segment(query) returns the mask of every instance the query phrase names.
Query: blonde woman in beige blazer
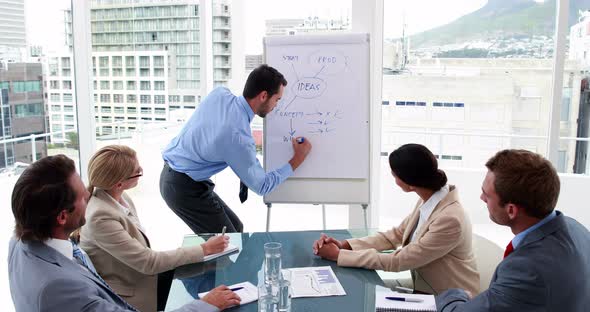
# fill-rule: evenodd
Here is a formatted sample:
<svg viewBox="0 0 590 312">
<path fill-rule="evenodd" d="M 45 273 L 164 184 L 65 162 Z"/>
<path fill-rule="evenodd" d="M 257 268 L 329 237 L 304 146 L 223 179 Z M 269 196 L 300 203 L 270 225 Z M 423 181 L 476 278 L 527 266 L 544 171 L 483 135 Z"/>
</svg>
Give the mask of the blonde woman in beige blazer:
<svg viewBox="0 0 590 312">
<path fill-rule="evenodd" d="M 418 193 L 420 199 L 412 213 L 404 219 L 400 225 L 388 231 L 364 238 L 339 241 L 323 234 L 314 244 L 313 249 L 315 254 L 330 260 L 337 261 L 339 266 L 356 267 L 397 272 L 411 269 L 414 291 L 437 294 L 451 288 L 463 288 L 475 295 L 479 293 L 479 277 L 472 248 L 472 231 L 470 222 L 464 211 L 459 199 L 457 187 L 448 184 L 445 173 L 438 169 L 436 158 L 426 147 L 418 144 L 405 144 L 391 153 L 389 159 L 391 169 L 397 185 L 404 191 Z M 391 253 L 380 253 L 384 250 L 396 250 Z"/>
<path fill-rule="evenodd" d="M 166 251 L 155 251 L 150 248 L 149 240 L 138 218 L 137 210 L 132 200 L 124 191 L 136 186 L 142 173 L 134 150 L 126 146 L 112 145 L 100 149 L 90 160 L 88 169 L 90 198 L 86 211 L 87 224 L 82 227 L 80 234 L 80 244 L 90 257 L 97 271 L 115 292 L 139 310 L 145 312 L 156 311 L 158 274 L 189 263 L 201 262 L 206 255 L 222 251 L 228 244 L 228 236 L 217 236 L 198 246 L 184 247 Z M 213 296 L 202 298 L 203 311 L 214 311 L 225 308 L 239 302 L 239 297 L 224 286 L 214 289 Z"/>
</svg>

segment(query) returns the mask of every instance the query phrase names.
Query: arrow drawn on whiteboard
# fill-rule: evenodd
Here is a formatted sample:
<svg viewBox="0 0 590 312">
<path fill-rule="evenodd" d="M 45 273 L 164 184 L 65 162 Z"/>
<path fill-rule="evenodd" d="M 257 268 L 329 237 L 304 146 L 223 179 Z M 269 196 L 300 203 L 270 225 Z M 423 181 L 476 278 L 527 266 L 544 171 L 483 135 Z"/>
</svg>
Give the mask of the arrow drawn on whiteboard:
<svg viewBox="0 0 590 312">
<path fill-rule="evenodd" d="M 327 65 L 323 65 L 323 66 L 320 70 L 314 77 L 314 78 L 318 76 L 323 70 L 326 66 Z"/>
<path fill-rule="evenodd" d="M 320 134 L 324 132 L 324 130 L 322 129 L 318 129 L 315 131 L 309 131 L 309 133 L 317 133 L 315 134 L 319 133 Z"/>
<path fill-rule="evenodd" d="M 294 66 L 294 63 L 291 63 L 291 65 L 295 74 L 295 75 L 297 79 L 298 81 L 299 79 L 299 77 L 297 72 Z"/>
<path fill-rule="evenodd" d="M 322 116 L 324 114 L 318 111 L 314 112 L 316 113 L 310 113 L 306 114 L 307 116 L 316 115 Z"/>
<path fill-rule="evenodd" d="M 298 96 L 294 96 L 294 97 L 283 109 L 285 112 L 287 109 L 290 105 L 297 97 Z"/>
<path fill-rule="evenodd" d="M 323 124 L 322 121 L 316 121 L 318 122 L 313 122 L 307 124 L 314 125 L 322 125 Z"/>
<path fill-rule="evenodd" d="M 295 134 L 296 130 L 293 130 L 293 126 L 292 125 L 293 119 L 290 119 L 290 131 L 289 133 L 292 138 L 294 134 Z"/>
</svg>

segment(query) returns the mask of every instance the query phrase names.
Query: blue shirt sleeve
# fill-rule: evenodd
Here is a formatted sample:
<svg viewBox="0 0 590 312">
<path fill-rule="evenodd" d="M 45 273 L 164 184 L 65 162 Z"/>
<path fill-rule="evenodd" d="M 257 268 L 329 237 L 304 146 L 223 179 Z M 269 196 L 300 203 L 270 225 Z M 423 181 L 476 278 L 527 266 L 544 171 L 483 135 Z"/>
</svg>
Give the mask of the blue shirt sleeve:
<svg viewBox="0 0 590 312">
<path fill-rule="evenodd" d="M 231 134 L 231 143 L 226 145 L 227 151 L 224 153 L 226 158 L 225 161 L 246 186 L 259 195 L 264 195 L 269 193 L 293 174 L 292 166 L 288 163 L 277 169 L 268 173 L 267 174 L 256 157 L 256 149 L 254 141 L 251 134 L 235 130 Z"/>
</svg>

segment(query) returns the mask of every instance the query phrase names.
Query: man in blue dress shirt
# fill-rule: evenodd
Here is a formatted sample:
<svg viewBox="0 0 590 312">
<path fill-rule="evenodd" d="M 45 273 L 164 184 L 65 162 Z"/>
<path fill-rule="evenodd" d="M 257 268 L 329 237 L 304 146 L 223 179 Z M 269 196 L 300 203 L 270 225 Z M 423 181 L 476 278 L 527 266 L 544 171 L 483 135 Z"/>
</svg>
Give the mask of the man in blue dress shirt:
<svg viewBox="0 0 590 312">
<path fill-rule="evenodd" d="M 226 226 L 228 232 L 241 232 L 243 228 L 242 222 L 214 191 L 214 184 L 209 178 L 229 166 L 241 180 L 240 199 L 245 200 L 248 188 L 260 195 L 267 194 L 293 174 L 294 170 L 304 161 L 311 148 L 309 141 L 303 138 L 294 138 L 292 143 L 294 152 L 293 157 L 281 167 L 273 171 L 266 173 L 256 157 L 255 141 L 252 136 L 250 124 L 255 114 L 263 118 L 274 109 L 281 97 L 287 82 L 282 74 L 270 66 L 261 65 L 250 74 L 246 82 L 242 96 L 235 96 L 227 88 L 221 87 L 215 89 L 205 98 L 178 135 L 169 144 L 162 153 L 165 164 L 160 177 L 160 191 L 167 204 L 195 233 L 218 233 Z"/>
</svg>

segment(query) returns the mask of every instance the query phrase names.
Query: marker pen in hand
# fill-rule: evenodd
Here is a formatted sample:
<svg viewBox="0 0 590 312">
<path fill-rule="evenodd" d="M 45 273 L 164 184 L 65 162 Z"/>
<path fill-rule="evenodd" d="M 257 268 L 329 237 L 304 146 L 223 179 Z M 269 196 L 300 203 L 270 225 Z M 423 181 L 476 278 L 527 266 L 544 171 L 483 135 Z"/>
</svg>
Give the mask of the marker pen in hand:
<svg viewBox="0 0 590 312">
<path fill-rule="evenodd" d="M 305 139 L 302 137 L 298 137 L 296 140 L 297 143 L 299 144 L 303 143 Z"/>
</svg>

